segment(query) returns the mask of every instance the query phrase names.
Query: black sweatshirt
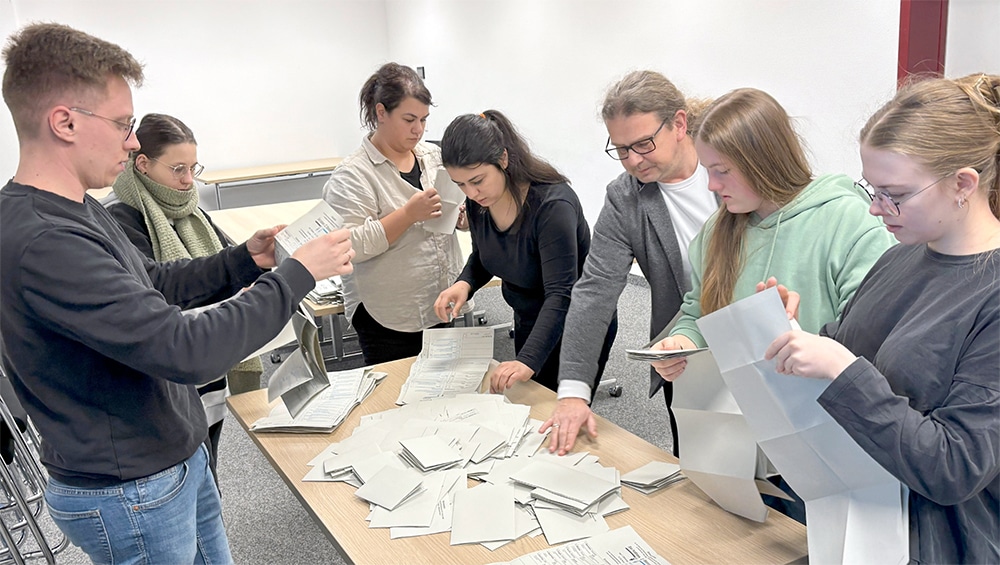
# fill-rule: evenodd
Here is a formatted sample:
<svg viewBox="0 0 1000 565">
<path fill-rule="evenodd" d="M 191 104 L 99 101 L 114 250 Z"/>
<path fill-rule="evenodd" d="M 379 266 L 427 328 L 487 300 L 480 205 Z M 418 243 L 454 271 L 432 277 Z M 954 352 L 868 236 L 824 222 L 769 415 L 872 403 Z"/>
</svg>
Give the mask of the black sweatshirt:
<svg viewBox="0 0 1000 565">
<path fill-rule="evenodd" d="M 256 278 L 260 272 L 244 245 L 228 248 L 211 257 L 165 263 L 154 263 L 136 251 L 118 224 L 99 203 L 88 195 L 82 204 L 54 194 L 11 182 L 0 191 L 0 331 L 3 337 L 3 363 L 17 395 L 42 435 L 41 460 L 57 480 L 74 486 L 96 487 L 147 476 L 189 458 L 207 435 L 204 411 L 193 385 L 209 383 L 277 334 L 315 283 L 301 263 L 290 259 L 273 272 Z M 195 315 L 183 314 L 181 309 L 209 303 L 220 288 L 255 283 L 254 287 L 237 298 Z"/>
</svg>

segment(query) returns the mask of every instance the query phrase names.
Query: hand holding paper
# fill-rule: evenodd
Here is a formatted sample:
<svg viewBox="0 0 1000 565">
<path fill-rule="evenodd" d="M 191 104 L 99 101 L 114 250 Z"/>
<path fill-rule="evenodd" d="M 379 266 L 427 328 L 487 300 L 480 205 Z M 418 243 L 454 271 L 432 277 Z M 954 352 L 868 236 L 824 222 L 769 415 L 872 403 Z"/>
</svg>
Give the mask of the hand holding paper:
<svg viewBox="0 0 1000 565">
<path fill-rule="evenodd" d="M 450 322 L 455 318 L 457 318 L 468 299 L 471 289 L 470 285 L 464 281 L 460 281 L 440 293 L 434 304 L 435 314 L 444 322 Z"/>
<path fill-rule="evenodd" d="M 783 285 L 778 284 L 776 277 L 771 277 L 765 282 L 757 283 L 755 289 L 757 293 L 776 286 L 782 302 L 785 307 L 789 320 L 797 319 L 800 300 L 800 294 L 790 290 Z"/>
<path fill-rule="evenodd" d="M 280 225 L 269 228 L 258 230 L 254 234 L 246 243 L 248 251 L 257 266 L 262 269 L 267 269 L 275 267 L 277 263 L 275 255 L 275 235 L 287 226 Z"/>
<path fill-rule="evenodd" d="M 663 379 L 669 382 L 676 380 L 683 372 L 687 365 L 687 361 L 685 357 L 675 357 L 675 358 L 651 362 L 650 364 Z M 682 335 L 675 335 L 664 339 L 657 343 L 652 345 L 649 349 L 660 350 L 680 350 L 697 349 L 697 346 L 688 338 Z"/>
<path fill-rule="evenodd" d="M 308 270 L 315 280 L 323 280 L 335 276 L 353 273 L 353 266 L 351 261 L 355 255 L 350 238 L 350 232 L 346 229 L 340 229 L 316 238 L 300 246 L 291 256 L 298 260 Z"/>
<path fill-rule="evenodd" d="M 781 374 L 833 380 L 858 358 L 842 345 L 834 340 L 801 331 L 791 331 L 781 335 L 772 342 L 765 352 L 764 356 L 766 360 L 776 359 L 776 371 Z"/>
<path fill-rule="evenodd" d="M 431 218 L 424 219 L 423 228 L 427 231 L 434 233 L 450 234 L 454 232 L 456 228 L 465 229 L 459 223 L 465 197 L 460 188 L 453 182 L 445 169 L 440 169 L 435 178 L 435 192 L 438 197 L 437 201 L 439 213 Z"/>
</svg>

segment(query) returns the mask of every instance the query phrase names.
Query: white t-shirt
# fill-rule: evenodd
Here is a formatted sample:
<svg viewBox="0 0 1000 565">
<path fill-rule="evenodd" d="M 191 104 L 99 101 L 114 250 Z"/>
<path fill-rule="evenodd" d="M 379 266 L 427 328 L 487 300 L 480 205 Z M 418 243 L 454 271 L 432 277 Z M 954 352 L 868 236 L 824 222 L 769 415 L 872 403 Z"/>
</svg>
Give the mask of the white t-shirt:
<svg viewBox="0 0 1000 565">
<path fill-rule="evenodd" d="M 684 276 L 690 281 L 691 271 L 688 250 L 690 243 L 699 232 L 707 219 L 717 210 L 719 205 L 713 193 L 708 190 L 708 182 L 709 178 L 707 170 L 699 163 L 693 175 L 685 180 L 675 183 L 657 183 L 669 212 L 682 256 L 684 268 Z"/>
</svg>

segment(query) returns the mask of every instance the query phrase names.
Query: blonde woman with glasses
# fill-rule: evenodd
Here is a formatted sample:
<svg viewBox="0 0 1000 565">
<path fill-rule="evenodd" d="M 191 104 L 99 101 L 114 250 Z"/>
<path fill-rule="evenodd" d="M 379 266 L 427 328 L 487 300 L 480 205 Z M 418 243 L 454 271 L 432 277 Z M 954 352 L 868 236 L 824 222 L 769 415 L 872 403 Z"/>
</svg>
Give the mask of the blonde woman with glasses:
<svg viewBox="0 0 1000 565">
<path fill-rule="evenodd" d="M 802 331 L 788 332 L 771 344 L 765 356 L 776 359 L 779 372 L 832 381 L 817 401 L 867 453 L 909 488 L 910 561 L 922 563 L 1000 563 L 1000 251 L 1000 75 L 977 75 L 958 79 L 933 79 L 908 85 L 869 119 L 860 134 L 863 181 L 873 199 L 870 210 L 902 244 L 886 252 L 862 283 L 838 321 L 823 328 L 819 336 Z"/>
</svg>

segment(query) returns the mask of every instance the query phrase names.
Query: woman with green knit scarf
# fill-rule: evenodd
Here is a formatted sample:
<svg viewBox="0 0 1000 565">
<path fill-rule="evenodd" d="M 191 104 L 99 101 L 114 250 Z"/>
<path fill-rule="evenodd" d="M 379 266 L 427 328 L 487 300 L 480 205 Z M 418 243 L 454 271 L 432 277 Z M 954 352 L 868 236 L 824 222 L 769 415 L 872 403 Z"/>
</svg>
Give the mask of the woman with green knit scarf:
<svg viewBox="0 0 1000 565">
<path fill-rule="evenodd" d="M 113 184 L 115 198 L 105 204 L 134 245 L 147 256 L 157 261 L 168 261 L 213 255 L 231 243 L 198 206 L 198 192 L 193 179 L 204 169 L 197 161 L 197 145 L 192 131 L 177 118 L 161 114 L 147 114 L 142 120 L 135 133 L 142 148 L 132 154 L 129 164 Z M 218 380 L 198 388 L 206 413 L 209 430 L 207 444 L 210 454 L 210 466 L 216 477 L 217 454 L 223 420 L 226 412 L 225 399 L 230 388 L 235 393 L 258 388 L 262 370 L 260 358 L 253 358 L 239 364 Z M 242 289 L 235 287 L 203 300 L 201 304 L 209 304 L 226 299 Z"/>
</svg>

